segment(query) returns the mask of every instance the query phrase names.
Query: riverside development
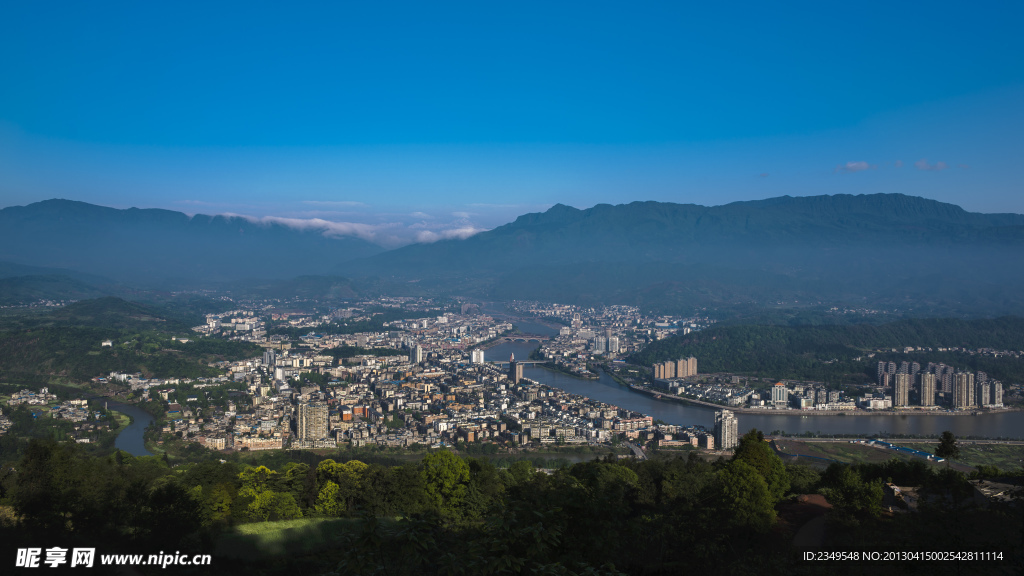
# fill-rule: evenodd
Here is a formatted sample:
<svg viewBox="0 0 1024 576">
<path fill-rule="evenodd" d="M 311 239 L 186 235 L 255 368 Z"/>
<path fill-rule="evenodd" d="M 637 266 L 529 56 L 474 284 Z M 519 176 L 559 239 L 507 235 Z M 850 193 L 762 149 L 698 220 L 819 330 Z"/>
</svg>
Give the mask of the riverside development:
<svg viewBox="0 0 1024 576">
<path fill-rule="evenodd" d="M 114 372 L 95 376 L 92 384 L 112 390 L 117 398 L 160 408 L 152 446 L 197 444 L 212 450 L 243 451 L 380 447 L 413 449 L 470 446 L 493 453 L 551 446 L 613 447 L 627 441 L 635 446 L 716 450 L 732 448 L 739 432 L 753 427 L 768 431 L 864 434 L 887 432 L 929 435 L 937 425 L 970 436 L 1007 436 L 987 431 L 977 420 L 950 425 L 950 415 L 979 415 L 1024 438 L 1024 422 L 1003 398 L 1019 400 L 1020 385 L 991 380 L 982 371 L 972 375 L 941 363 L 878 362 L 878 381 L 865 383 L 855 394 L 817 382 L 783 381 L 728 374 L 699 374 L 697 357 L 688 357 L 644 367 L 623 360 L 649 342 L 702 330 L 714 322 L 706 317 L 645 316 L 633 307 L 584 308 L 519 301 L 482 311 L 479 305 L 465 303 L 447 310 L 429 299 L 383 298 L 325 310 L 308 301 L 246 302 L 233 311 L 213 315 L 176 340 L 223 339 L 254 343 L 263 349 L 261 356 L 216 364 L 221 376 L 202 378 L 147 378 L 141 373 Z M 893 416 L 935 415 L 935 423 L 915 428 Z M 397 317 L 380 323 L 380 330 L 352 333 L 344 328 L 372 322 L 376 317 Z M 104 339 L 97 348 L 115 348 L 126 343 Z M 970 352 L 1011 356 L 1020 352 L 983 350 Z M 872 417 L 853 423 L 837 416 Z M 0 432 L 10 426 L 6 417 L 0 417 Z M 135 452 L 146 453 L 139 438 Z"/>
</svg>

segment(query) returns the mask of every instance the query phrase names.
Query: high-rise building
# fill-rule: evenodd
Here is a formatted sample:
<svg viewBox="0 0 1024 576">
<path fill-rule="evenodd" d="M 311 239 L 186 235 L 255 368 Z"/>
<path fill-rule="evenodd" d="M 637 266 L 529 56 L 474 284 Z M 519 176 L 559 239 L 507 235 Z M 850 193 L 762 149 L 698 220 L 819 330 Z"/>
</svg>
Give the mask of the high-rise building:
<svg viewBox="0 0 1024 576">
<path fill-rule="evenodd" d="M 732 411 L 726 410 L 716 411 L 714 434 L 715 443 L 719 449 L 730 449 L 736 446 L 738 442 L 738 422 Z"/>
<path fill-rule="evenodd" d="M 300 404 L 298 408 L 298 412 L 297 433 L 300 440 L 315 440 L 328 438 L 328 408 L 327 404 L 319 402 L 314 403 Z"/>
<path fill-rule="evenodd" d="M 521 364 L 515 360 L 514 353 L 510 355 L 509 370 L 509 378 L 513 384 L 518 384 L 523 376 L 523 368 Z"/>
<path fill-rule="evenodd" d="M 953 384 L 954 408 L 968 408 L 976 406 L 974 374 L 959 372 L 953 375 Z"/>
<path fill-rule="evenodd" d="M 989 406 L 992 404 L 991 399 L 991 386 L 989 382 L 985 381 L 976 382 L 976 401 L 978 406 Z"/>
<path fill-rule="evenodd" d="M 607 351 L 608 347 L 608 339 L 604 336 L 595 336 L 593 344 L 592 352 L 602 354 Z"/>
<path fill-rule="evenodd" d="M 894 384 L 893 405 L 897 407 L 904 407 L 909 405 L 909 393 L 911 381 L 911 374 L 904 372 L 894 375 Z"/>
<path fill-rule="evenodd" d="M 676 377 L 680 378 L 684 378 L 689 377 L 687 361 L 684 359 L 680 359 L 675 362 Z"/>
<path fill-rule="evenodd" d="M 273 349 L 266 349 L 263 355 L 263 365 L 267 367 L 274 367 L 276 364 L 276 351 Z"/>
<path fill-rule="evenodd" d="M 782 383 L 778 383 L 772 387 L 772 403 L 777 407 L 785 407 L 788 402 L 788 390 Z"/>
<path fill-rule="evenodd" d="M 471 364 L 485 364 L 485 354 L 484 350 L 480 349 L 475 349 L 471 351 Z"/>
<path fill-rule="evenodd" d="M 615 336 L 609 336 L 607 340 L 607 349 L 609 353 L 619 353 L 619 338 Z"/>
<path fill-rule="evenodd" d="M 919 376 L 920 402 L 921 406 L 931 406 L 935 405 L 936 378 L 934 374 L 923 372 Z"/>
<path fill-rule="evenodd" d="M 1003 403 L 1003 387 L 1001 381 L 992 381 L 992 405 L 1001 407 Z"/>
</svg>

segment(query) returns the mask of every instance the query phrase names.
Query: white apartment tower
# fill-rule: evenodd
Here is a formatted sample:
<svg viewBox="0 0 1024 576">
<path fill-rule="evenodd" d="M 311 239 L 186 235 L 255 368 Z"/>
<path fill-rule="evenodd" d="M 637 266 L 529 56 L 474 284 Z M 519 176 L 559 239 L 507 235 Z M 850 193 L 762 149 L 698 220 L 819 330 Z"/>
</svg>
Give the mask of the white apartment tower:
<svg viewBox="0 0 1024 576">
<path fill-rule="evenodd" d="M 736 446 L 738 442 L 738 422 L 733 412 L 728 410 L 716 411 L 714 435 L 716 446 L 720 449 L 730 449 Z"/>
</svg>

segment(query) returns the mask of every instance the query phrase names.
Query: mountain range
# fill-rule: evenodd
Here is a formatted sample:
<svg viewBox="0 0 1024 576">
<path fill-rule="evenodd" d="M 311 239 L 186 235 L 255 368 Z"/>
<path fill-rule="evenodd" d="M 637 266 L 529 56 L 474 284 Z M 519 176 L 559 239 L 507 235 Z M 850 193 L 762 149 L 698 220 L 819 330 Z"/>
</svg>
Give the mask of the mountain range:
<svg viewBox="0 0 1024 576">
<path fill-rule="evenodd" d="M 314 230 L 299 230 L 282 224 L 255 222 L 239 217 L 198 215 L 192 216 L 170 210 L 133 208 L 122 210 L 73 201 L 54 199 L 23 206 L 0 209 L 0 260 L 15 264 L 58 268 L 104 276 L 120 282 L 157 286 L 169 281 L 225 281 L 243 278 L 289 278 L 321 269 L 326 261 L 329 265 L 382 252 L 383 248 L 355 237 L 331 237 Z"/>
<path fill-rule="evenodd" d="M 106 276 L 129 283 L 237 281 L 245 278 L 290 279 L 284 286 L 315 295 L 322 290 L 337 297 L 355 296 L 359 286 L 386 286 L 390 291 L 465 295 L 483 298 L 552 300 L 580 304 L 627 303 L 666 311 L 741 304 L 766 305 L 813 303 L 927 308 L 940 313 L 1018 313 L 1024 310 L 1024 294 L 1017 288 L 1024 279 L 1024 214 L 974 214 L 952 204 L 898 194 L 874 194 L 776 198 L 711 207 L 646 201 L 579 209 L 559 204 L 542 213 L 525 214 L 510 223 L 468 238 L 410 245 L 389 251 L 354 237 L 327 237 L 314 231 L 221 216 L 192 216 L 165 210 L 118 210 L 58 199 L 0 210 L 0 260 Z"/>
</svg>

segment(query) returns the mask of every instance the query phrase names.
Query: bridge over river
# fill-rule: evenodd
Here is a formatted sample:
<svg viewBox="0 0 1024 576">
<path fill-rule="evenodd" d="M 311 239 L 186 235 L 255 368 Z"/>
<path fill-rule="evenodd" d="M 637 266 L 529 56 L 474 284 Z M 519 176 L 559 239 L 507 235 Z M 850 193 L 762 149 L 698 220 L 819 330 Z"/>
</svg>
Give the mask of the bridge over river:
<svg viewBox="0 0 1024 576">
<path fill-rule="evenodd" d="M 529 334 L 519 333 L 506 336 L 497 337 L 489 342 L 485 345 L 479 347 L 485 350 L 508 343 L 527 343 L 531 342 L 539 344 L 542 342 L 550 340 L 550 336 L 538 334 Z"/>
<path fill-rule="evenodd" d="M 522 342 L 535 341 L 539 342 L 543 341 L 547 341 L 551 339 L 551 337 L 546 335 L 518 333 L 500 337 L 495 341 L 514 342 Z"/>
</svg>

